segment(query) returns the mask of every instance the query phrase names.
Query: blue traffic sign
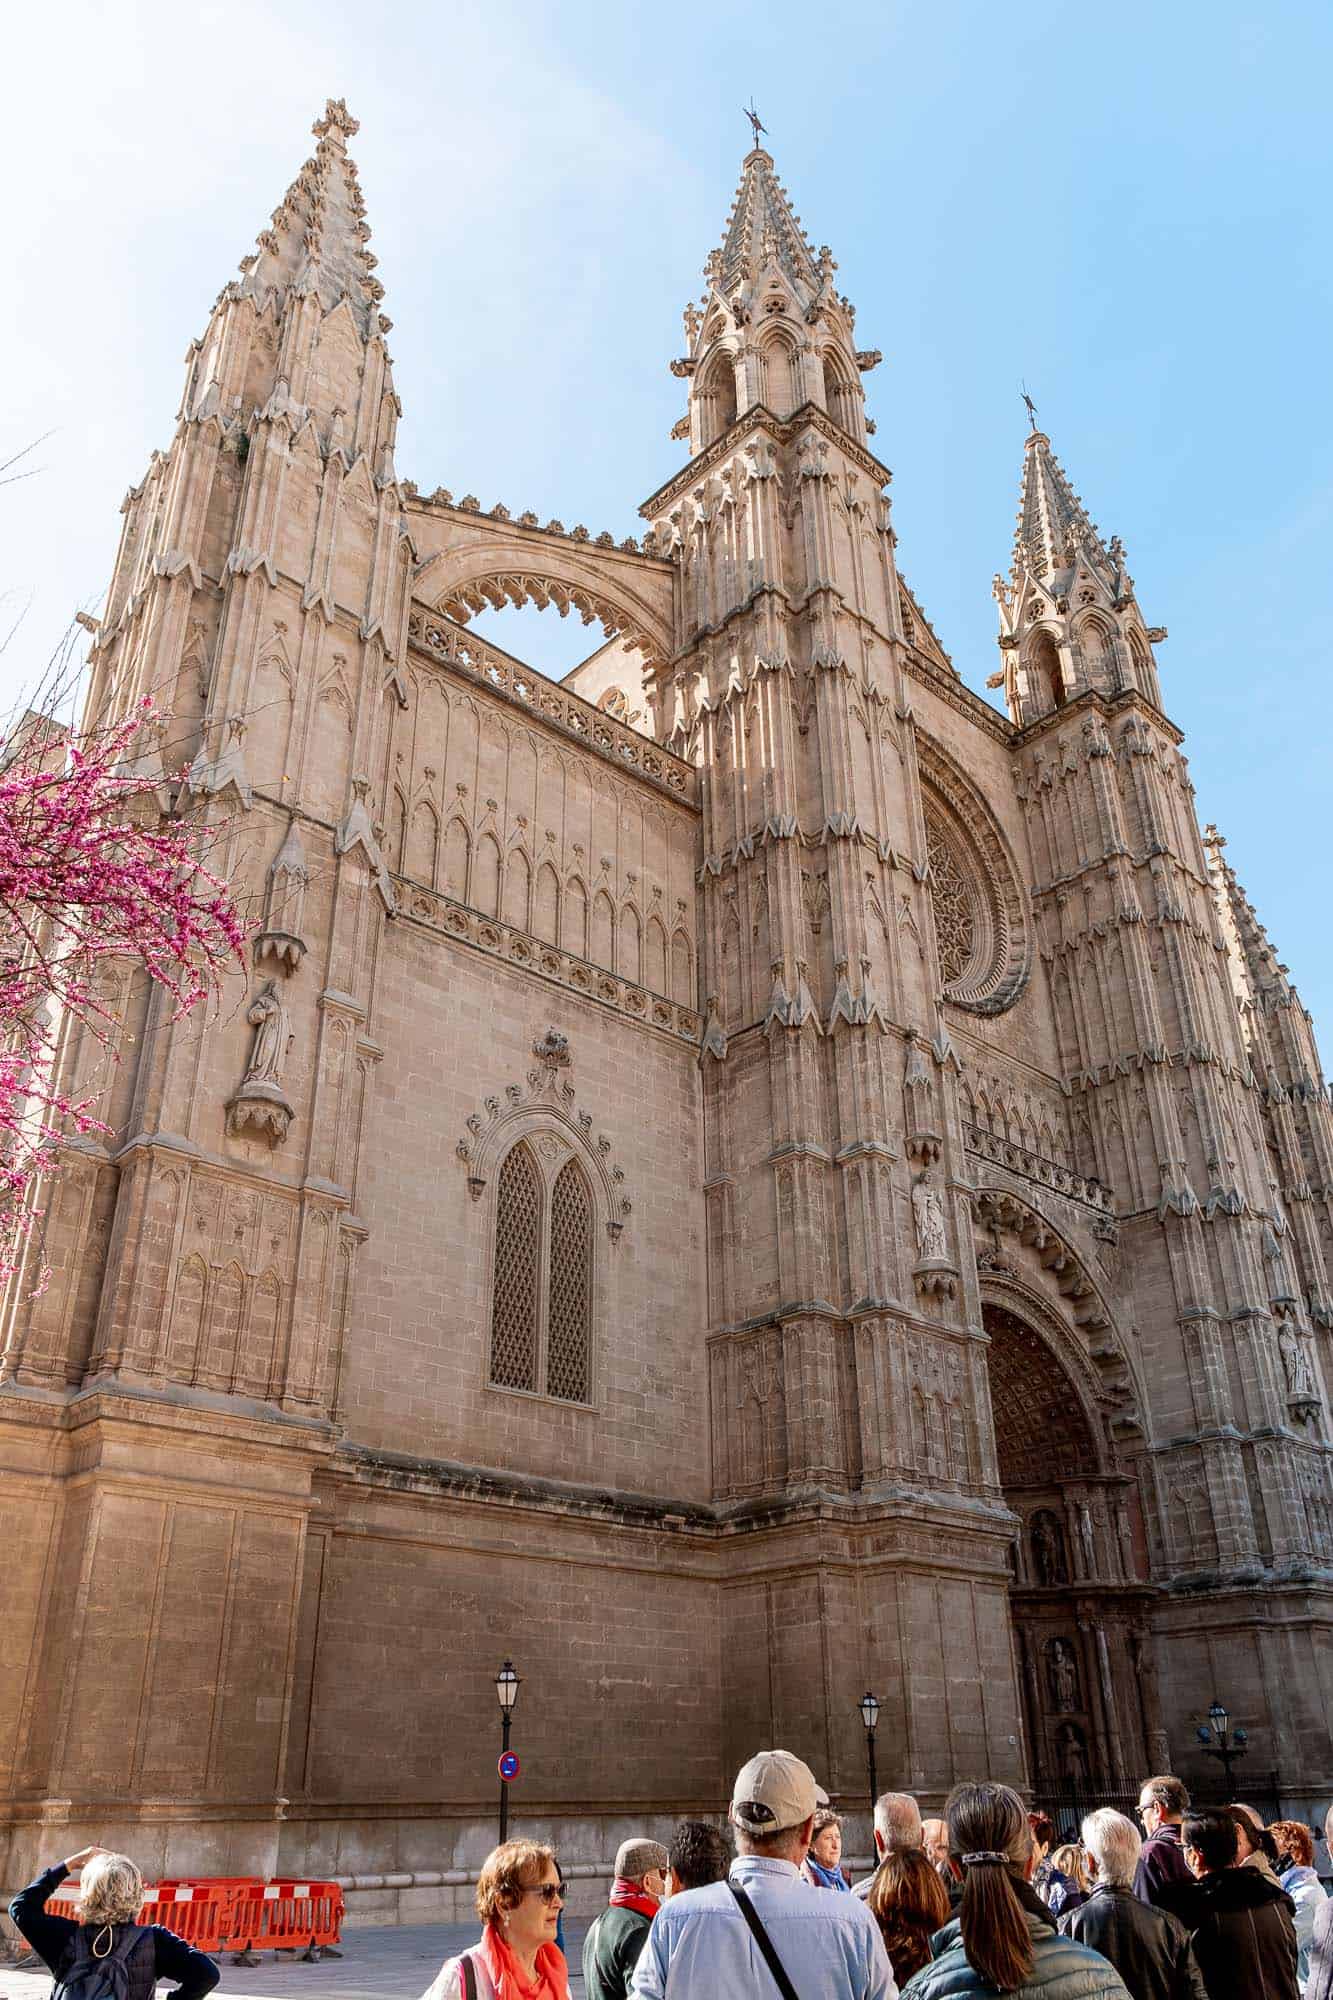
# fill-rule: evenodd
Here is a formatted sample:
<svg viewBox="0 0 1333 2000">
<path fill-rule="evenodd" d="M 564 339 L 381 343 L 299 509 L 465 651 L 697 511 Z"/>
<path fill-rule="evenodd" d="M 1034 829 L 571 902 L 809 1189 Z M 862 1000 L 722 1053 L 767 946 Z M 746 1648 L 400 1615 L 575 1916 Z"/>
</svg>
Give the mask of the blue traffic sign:
<svg viewBox="0 0 1333 2000">
<path fill-rule="evenodd" d="M 521 1769 L 520 1758 L 514 1752 L 505 1752 L 498 1761 L 498 1768 L 499 1776 L 506 1782 L 513 1781 L 519 1774 Z"/>
</svg>

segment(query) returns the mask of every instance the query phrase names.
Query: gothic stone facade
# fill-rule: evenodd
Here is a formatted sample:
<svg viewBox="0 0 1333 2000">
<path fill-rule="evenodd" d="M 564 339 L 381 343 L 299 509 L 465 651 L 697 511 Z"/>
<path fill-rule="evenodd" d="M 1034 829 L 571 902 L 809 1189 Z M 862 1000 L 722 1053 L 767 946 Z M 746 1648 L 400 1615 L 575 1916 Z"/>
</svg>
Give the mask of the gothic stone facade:
<svg viewBox="0 0 1333 2000">
<path fill-rule="evenodd" d="M 1004 714 L 966 690 L 899 572 L 884 466 L 871 452 L 852 311 L 757 149 L 685 327 L 686 459 L 628 542 L 415 488 L 394 470 L 397 402 L 345 108 L 330 104 L 310 158 L 191 350 L 176 435 L 129 496 L 88 699 L 96 717 L 155 693 L 168 715 L 141 747 L 164 804 L 224 822 L 230 869 L 257 922 L 252 960 L 218 1016 L 172 1025 L 160 995 L 114 977 L 103 995 L 134 1037 L 119 1068 L 73 1037 L 68 1087 L 105 1089 L 110 1135 L 71 1154 L 46 1203 L 47 1289 L 15 1288 L 0 1363 L 0 1513 L 6 1537 L 0 1730 L 9 1880 L 92 1836 L 124 1842 L 155 1870 L 356 1876 L 364 1913 L 436 1911 L 490 1841 L 500 1659 L 520 1666 L 518 1816 L 591 1862 L 625 1829 L 720 1804 L 732 1769 L 761 1743 L 792 1746 L 852 1805 L 862 1797 L 861 1692 L 878 1691 L 880 1778 L 935 1799 L 962 1773 L 1041 1783 L 1199 1766 L 1194 1724 L 1220 1691 L 1292 1800 L 1333 1787 L 1329 1373 L 1333 1128 L 1308 1020 L 1194 798 L 1122 547 L 1101 539 L 1040 432 L 1027 438 L 1014 564 L 998 595 Z M 509 601 L 576 609 L 607 641 L 560 685 L 468 633 L 474 611 Z"/>
</svg>

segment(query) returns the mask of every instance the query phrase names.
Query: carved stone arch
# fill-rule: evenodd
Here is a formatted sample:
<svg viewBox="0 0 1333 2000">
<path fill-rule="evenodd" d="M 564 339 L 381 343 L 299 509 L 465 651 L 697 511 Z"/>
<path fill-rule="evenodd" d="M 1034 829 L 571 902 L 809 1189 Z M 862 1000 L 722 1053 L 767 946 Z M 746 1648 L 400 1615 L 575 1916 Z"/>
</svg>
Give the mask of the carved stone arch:
<svg viewBox="0 0 1333 2000">
<path fill-rule="evenodd" d="M 715 343 L 706 356 L 698 372 L 692 398 L 697 407 L 700 423 L 700 443 L 705 446 L 721 436 L 736 421 L 738 409 L 735 374 L 737 341 L 733 335 Z"/>
<path fill-rule="evenodd" d="M 414 586 L 418 601 L 464 624 L 483 607 L 505 604 L 551 606 L 564 615 L 574 608 L 586 622 L 600 622 L 608 638 L 620 635 L 658 665 L 671 658 L 673 567 L 659 558 L 599 546 L 594 543 L 418 500 L 407 509 L 413 536 L 421 555 Z"/>
<path fill-rule="evenodd" d="M 1067 698 L 1056 630 L 1046 624 L 1033 624 L 1024 635 L 1020 655 L 1025 690 L 1024 719 L 1030 721 L 1063 706 Z"/>
<path fill-rule="evenodd" d="M 844 351 L 836 341 L 828 340 L 823 345 L 820 356 L 826 411 L 835 423 L 855 437 L 859 432 L 859 416 L 862 397 L 859 382 L 849 366 Z"/>
<path fill-rule="evenodd" d="M 683 926 L 677 926 L 672 935 L 670 950 L 670 996 L 678 1005 L 693 1006 L 695 1001 L 694 988 L 693 950 L 690 939 Z"/>
<path fill-rule="evenodd" d="M 800 378 L 800 356 L 792 332 L 778 320 L 764 328 L 755 350 L 760 369 L 759 400 L 780 419 L 786 419 L 803 399 Z"/>
<path fill-rule="evenodd" d="M 1033 939 L 1023 872 L 983 793 L 940 746 L 918 731 L 917 744 L 928 851 L 944 870 L 949 863 L 956 872 L 956 896 L 971 907 L 971 931 L 961 923 L 953 957 L 954 977 L 944 979 L 945 996 L 955 1004 L 979 1015 L 996 1015 L 1012 1006 L 1026 987 L 1032 965 Z"/>
<path fill-rule="evenodd" d="M 474 1200 L 479 1200 L 489 1184 L 497 1181 L 501 1164 L 515 1146 L 526 1142 L 536 1159 L 543 1159 L 540 1143 L 543 1134 L 558 1139 L 562 1147 L 578 1159 L 593 1196 L 599 1228 L 614 1239 L 618 1238 L 631 1211 L 612 1160 L 610 1145 L 593 1138 L 590 1120 L 586 1124 L 574 1105 L 543 1094 L 527 1099 L 520 1094 L 518 1101 L 506 1100 L 474 1143 L 469 1145 L 468 1184 Z M 543 1160 L 543 1180 L 554 1179 L 545 1170 L 553 1163 Z"/>
<path fill-rule="evenodd" d="M 978 1238 L 991 1237 L 997 1252 L 978 1261 L 983 1299 L 1006 1305 L 1021 1315 L 1029 1306 L 1041 1315 L 1040 1330 L 1081 1389 L 1095 1384 L 1097 1428 L 1112 1448 L 1136 1448 L 1145 1435 L 1143 1413 L 1149 1406 L 1137 1359 L 1122 1337 L 1098 1277 L 1062 1231 L 1041 1212 L 1008 1189 L 982 1187 L 971 1198 Z"/>
<path fill-rule="evenodd" d="M 996 1319 L 1002 1317 L 1028 1365 L 1015 1372 L 1015 1404 L 1041 1444 L 1052 1481 L 1081 1476 L 1106 1477 L 1119 1469 L 1088 1355 L 1062 1318 L 1039 1292 L 1020 1280 L 984 1272 L 981 1288 L 983 1320 L 992 1341 L 992 1399 L 996 1403 Z M 1006 1487 L 1020 1483 L 1005 1478 L 1005 1447 L 1000 1434 L 1004 1424 L 999 1408 L 995 1412 L 1002 1482 Z M 1091 1465 L 1079 1461 L 1085 1445 L 1095 1456 Z"/>
<path fill-rule="evenodd" d="M 1073 629 L 1086 684 L 1105 692 L 1113 688 L 1115 680 L 1114 634 L 1106 618 L 1095 610 L 1089 610 L 1079 617 Z"/>
<path fill-rule="evenodd" d="M 588 936 L 589 900 L 587 885 L 581 872 L 576 869 L 569 874 L 564 890 L 562 920 L 562 942 L 564 949 L 585 960 L 590 957 Z"/>
<path fill-rule="evenodd" d="M 468 898 L 468 872 L 472 841 L 471 831 L 465 818 L 458 811 L 450 814 L 444 826 L 441 847 L 443 862 L 443 886 L 445 893 L 458 902 L 466 902 Z"/>
</svg>

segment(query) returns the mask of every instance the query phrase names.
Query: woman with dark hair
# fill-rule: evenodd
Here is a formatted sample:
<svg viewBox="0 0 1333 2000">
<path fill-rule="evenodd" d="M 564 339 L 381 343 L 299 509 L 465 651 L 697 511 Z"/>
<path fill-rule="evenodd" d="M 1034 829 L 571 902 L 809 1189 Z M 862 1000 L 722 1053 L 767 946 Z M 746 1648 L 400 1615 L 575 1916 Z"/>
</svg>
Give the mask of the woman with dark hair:
<svg viewBox="0 0 1333 2000">
<path fill-rule="evenodd" d="M 1028 1822 L 1032 1837 L 1034 1859 L 1030 1877 L 1032 1887 L 1040 1898 L 1058 1915 L 1075 1887 L 1068 1877 L 1057 1865 L 1052 1852 L 1056 1837 L 1056 1829 L 1049 1816 L 1044 1811 L 1037 1810 L 1028 1813 Z"/>
<path fill-rule="evenodd" d="M 903 2000 L 971 2000 L 999 1992 L 1038 2000 L 1127 2000 L 1127 1988 L 1102 1955 L 1055 1931 L 1050 1912 L 1025 1879 L 1033 1863 L 1033 1837 L 1021 1799 L 1009 1787 L 985 1782 L 956 1786 L 944 1807 L 952 1851 L 963 1867 L 963 1892 L 958 1917 L 932 1939 L 933 1960 L 911 1980 Z"/>
<path fill-rule="evenodd" d="M 867 1897 L 867 1906 L 878 1922 L 895 1978 L 900 1987 L 931 1960 L 931 1937 L 946 1924 L 950 1909 L 949 1892 L 936 1866 L 923 1848 L 889 1849 L 880 1862 Z"/>
</svg>

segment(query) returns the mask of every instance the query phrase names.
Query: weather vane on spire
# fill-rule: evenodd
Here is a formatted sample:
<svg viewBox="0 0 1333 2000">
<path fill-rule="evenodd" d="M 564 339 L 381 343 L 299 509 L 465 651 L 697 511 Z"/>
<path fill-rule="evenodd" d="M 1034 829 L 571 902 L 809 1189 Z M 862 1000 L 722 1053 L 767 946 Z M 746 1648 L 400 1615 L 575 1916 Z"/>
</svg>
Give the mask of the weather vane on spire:
<svg viewBox="0 0 1333 2000">
<path fill-rule="evenodd" d="M 752 129 L 754 149 L 759 149 L 760 133 L 767 134 L 767 129 L 762 123 L 757 113 L 752 95 L 750 107 L 744 109 L 744 114 L 750 122 Z"/>
<path fill-rule="evenodd" d="M 1037 429 L 1036 412 L 1036 405 L 1027 391 L 1025 381 L 1021 386 L 1021 396 L 1026 408 L 1029 419 L 1031 431 L 1035 433 Z"/>
</svg>

